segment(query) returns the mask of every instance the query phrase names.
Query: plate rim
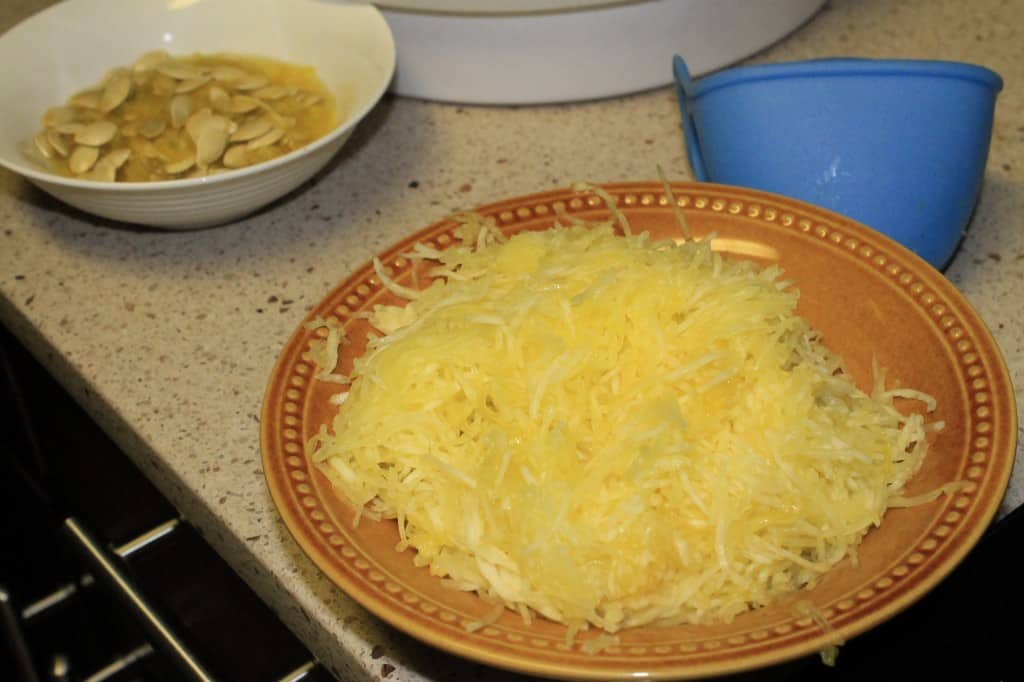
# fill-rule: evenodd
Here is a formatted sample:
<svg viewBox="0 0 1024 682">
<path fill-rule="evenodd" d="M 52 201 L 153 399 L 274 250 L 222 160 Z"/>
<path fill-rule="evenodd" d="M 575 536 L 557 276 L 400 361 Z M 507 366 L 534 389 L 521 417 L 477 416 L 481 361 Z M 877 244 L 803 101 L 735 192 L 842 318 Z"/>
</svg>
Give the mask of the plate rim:
<svg viewBox="0 0 1024 682">
<path fill-rule="evenodd" d="M 775 209 L 778 225 L 813 234 L 840 252 L 872 263 L 884 253 L 888 263 L 918 277 L 959 320 L 969 323 L 979 350 L 985 350 L 993 404 L 1010 406 L 1001 416 L 1006 426 L 992 435 L 992 451 L 1000 456 L 990 460 L 984 489 L 999 492 L 990 496 L 975 495 L 975 502 L 964 515 L 974 519 L 952 547 L 947 546 L 944 558 L 922 578 L 877 609 L 837 627 L 833 633 L 822 632 L 794 643 L 767 648 L 762 651 L 642 672 L 650 679 L 683 679 L 750 670 L 812 654 L 840 635 L 845 641 L 892 618 L 931 591 L 963 561 L 990 525 L 1006 492 L 1014 462 L 1017 436 L 1017 418 L 1012 384 L 1003 353 L 986 323 L 954 285 L 923 260 L 888 237 L 844 216 L 786 197 L 757 190 L 710 183 L 671 182 L 672 190 L 684 211 L 704 210 L 721 213 Z M 470 638 L 450 638 L 416 620 L 404 620 L 381 595 L 368 592 L 335 569 L 330 545 L 313 529 L 288 488 L 271 473 L 275 463 L 272 448 L 275 380 L 309 337 L 300 323 L 283 346 L 269 378 L 261 410 L 260 442 L 264 477 L 278 513 L 292 537 L 321 572 L 344 593 L 390 625 L 430 645 L 468 659 L 509 670 L 545 676 L 581 679 L 618 679 L 630 673 L 623 667 L 603 668 L 537 660 L 471 643 Z M 565 187 L 502 199 L 468 210 L 496 217 L 499 224 L 526 220 L 522 208 L 549 205 L 563 196 L 567 207 L 583 213 L 601 210 L 604 203 Z M 660 181 L 598 183 L 601 188 L 622 200 L 619 207 L 669 210 Z M 408 234 L 376 253 L 385 263 L 413 243 L 454 225 L 455 213 Z M 327 292 L 304 317 L 304 321 L 354 282 L 372 277 L 372 265 L 366 262 L 346 275 Z M 863 256 L 865 246 L 878 255 Z"/>
</svg>

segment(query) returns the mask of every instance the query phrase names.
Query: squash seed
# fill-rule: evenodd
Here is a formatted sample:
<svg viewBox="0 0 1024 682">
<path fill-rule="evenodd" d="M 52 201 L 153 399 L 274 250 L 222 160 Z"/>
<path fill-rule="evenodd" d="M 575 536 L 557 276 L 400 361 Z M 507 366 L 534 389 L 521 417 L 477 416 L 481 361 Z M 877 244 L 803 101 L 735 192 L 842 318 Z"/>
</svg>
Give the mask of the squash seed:
<svg viewBox="0 0 1024 682">
<path fill-rule="evenodd" d="M 219 86 L 213 85 L 208 91 L 208 98 L 211 105 L 215 110 L 222 112 L 229 112 L 232 107 L 232 101 L 231 97 L 225 89 Z"/>
<path fill-rule="evenodd" d="M 230 111 L 236 114 L 246 114 L 264 105 L 257 99 L 246 95 L 234 95 L 232 99 Z"/>
<path fill-rule="evenodd" d="M 167 125 L 164 120 L 156 118 L 149 118 L 139 127 L 139 134 L 148 139 L 153 139 L 159 137 L 166 129 Z"/>
<path fill-rule="evenodd" d="M 209 77 L 201 75 L 195 78 L 192 78 L 179 82 L 175 89 L 175 94 L 189 93 L 203 86 L 209 82 Z"/>
<path fill-rule="evenodd" d="M 99 151 L 96 147 L 83 145 L 76 147 L 69 157 L 68 162 L 69 170 L 74 174 L 79 175 L 86 172 L 91 169 L 96 162 L 99 156 Z"/>
<path fill-rule="evenodd" d="M 112 140 L 118 131 L 117 125 L 110 121 L 106 120 L 100 120 L 87 125 L 78 132 L 74 134 L 75 143 L 93 146 L 103 145 Z"/>
<path fill-rule="evenodd" d="M 211 116 L 203 121 L 198 131 L 198 135 L 195 141 L 196 147 L 196 164 L 202 166 L 208 166 L 218 160 L 225 150 L 229 138 L 227 120 L 218 116 Z"/>
<path fill-rule="evenodd" d="M 254 150 L 272 145 L 278 142 L 284 135 L 284 130 L 275 127 L 263 135 L 247 142 L 246 146 L 248 150 Z"/>
<path fill-rule="evenodd" d="M 97 161 L 97 165 L 108 165 L 118 170 L 130 157 L 132 153 L 130 149 L 126 148 L 121 148 L 109 152 L 103 156 Z"/>
<path fill-rule="evenodd" d="M 246 142 L 261 136 L 270 131 L 273 126 L 273 124 L 267 116 L 257 118 L 248 120 L 240 126 L 238 130 L 233 133 L 230 138 L 230 142 Z"/>
<path fill-rule="evenodd" d="M 237 67 L 229 65 L 223 65 L 215 67 L 211 72 L 212 79 L 223 82 L 232 83 L 238 81 L 248 76 L 245 71 Z"/>
<path fill-rule="evenodd" d="M 143 54 L 134 64 L 132 69 L 136 72 L 143 72 L 152 70 L 159 65 L 170 60 L 170 56 L 165 50 L 155 50 Z"/>
<path fill-rule="evenodd" d="M 83 123 L 79 122 L 69 122 L 67 123 L 61 124 L 54 127 L 55 131 L 61 134 L 67 134 L 74 135 L 82 131 L 87 126 Z"/>
<path fill-rule="evenodd" d="M 164 168 L 165 172 L 172 175 L 176 175 L 187 171 L 195 165 L 195 158 L 189 157 L 179 161 L 165 164 Z"/>
<path fill-rule="evenodd" d="M 41 131 L 36 133 L 33 137 L 33 142 L 35 147 L 42 156 L 47 159 L 51 159 L 57 155 L 57 151 L 47 138 L 46 133 Z"/>
<path fill-rule="evenodd" d="M 98 164 L 89 171 L 81 176 L 84 179 L 102 182 L 114 182 L 116 179 L 116 169 L 112 166 L 105 164 Z"/>
<path fill-rule="evenodd" d="M 162 74 L 156 74 L 151 81 L 151 87 L 154 95 L 164 97 L 174 95 L 178 84 L 178 81 Z"/>
<path fill-rule="evenodd" d="M 223 156 L 222 161 L 225 167 L 231 169 L 239 168 L 248 165 L 248 157 L 246 145 L 242 144 L 238 144 L 230 146 Z"/>
<path fill-rule="evenodd" d="M 85 109 L 99 109 L 100 105 L 100 94 L 95 91 L 85 91 L 76 94 L 69 100 L 69 104 L 74 107 Z"/>
<path fill-rule="evenodd" d="M 177 95 L 171 99 L 169 108 L 170 110 L 170 121 L 173 128 L 177 129 L 185 125 L 191 114 L 191 99 L 186 95 Z"/>
<path fill-rule="evenodd" d="M 46 131 L 46 139 L 58 154 L 60 157 L 67 157 L 69 151 L 67 143 L 62 135 L 54 129 L 50 129 Z"/>
<path fill-rule="evenodd" d="M 132 85 L 131 77 L 122 74 L 114 77 L 105 86 L 100 97 L 99 108 L 102 112 L 107 113 L 111 112 L 123 103 L 128 97 L 131 91 Z"/>
<path fill-rule="evenodd" d="M 186 131 L 194 143 L 197 139 L 200 131 L 203 125 L 204 121 L 214 115 L 208 107 L 204 107 L 190 116 L 185 124 Z"/>
<path fill-rule="evenodd" d="M 238 90 L 245 91 L 257 90 L 268 86 L 270 82 L 265 76 L 254 74 L 252 75 L 248 75 L 239 80 L 234 83 L 234 87 Z"/>
<path fill-rule="evenodd" d="M 186 81 L 199 78 L 203 76 L 202 71 L 196 67 L 177 61 L 169 61 L 156 65 L 155 70 L 160 73 L 176 80 L 182 81 Z"/>
<path fill-rule="evenodd" d="M 274 101 L 282 98 L 288 95 L 288 89 L 282 86 L 272 85 L 254 91 L 252 94 L 260 99 Z"/>
<path fill-rule="evenodd" d="M 167 157 L 151 142 L 146 140 L 136 147 L 137 150 L 145 159 L 158 160 L 163 162 L 167 162 Z"/>
</svg>

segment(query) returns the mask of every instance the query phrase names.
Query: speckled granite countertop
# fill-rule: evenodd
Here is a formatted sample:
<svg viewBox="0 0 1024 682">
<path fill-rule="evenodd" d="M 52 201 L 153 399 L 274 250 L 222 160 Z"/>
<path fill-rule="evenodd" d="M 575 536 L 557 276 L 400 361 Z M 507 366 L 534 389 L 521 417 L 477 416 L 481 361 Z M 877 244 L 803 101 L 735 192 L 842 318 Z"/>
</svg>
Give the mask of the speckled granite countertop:
<svg viewBox="0 0 1024 682">
<path fill-rule="evenodd" d="M 264 483 L 260 463 L 258 415 L 266 381 L 280 348 L 314 302 L 375 251 L 454 210 L 585 179 L 597 182 L 652 178 L 659 163 L 673 179 L 689 177 L 673 91 L 666 88 L 634 96 L 580 105 L 513 108 L 456 107 L 390 97 L 383 101 L 319 180 L 242 223 L 188 234 L 139 231 L 101 222 L 62 206 L 7 171 L 0 172 L 0 316 L 236 569 L 336 674 L 343 678 L 434 679 L 494 679 L 501 674 L 440 654 L 385 626 L 341 594 L 300 551 L 280 521 Z M 765 62 L 832 56 L 939 58 L 980 63 L 1000 72 L 1007 84 L 999 100 L 984 192 L 966 240 L 947 273 L 989 324 L 1005 355 L 1020 397 L 1024 382 L 1024 68 L 1023 0 L 938 1 L 835 0 L 792 36 L 753 59 Z M 14 0 L 0 4 L 0 27 L 6 29 L 40 7 L 46 0 Z M 1003 513 L 1024 502 L 1024 467 L 1019 466 Z"/>
</svg>

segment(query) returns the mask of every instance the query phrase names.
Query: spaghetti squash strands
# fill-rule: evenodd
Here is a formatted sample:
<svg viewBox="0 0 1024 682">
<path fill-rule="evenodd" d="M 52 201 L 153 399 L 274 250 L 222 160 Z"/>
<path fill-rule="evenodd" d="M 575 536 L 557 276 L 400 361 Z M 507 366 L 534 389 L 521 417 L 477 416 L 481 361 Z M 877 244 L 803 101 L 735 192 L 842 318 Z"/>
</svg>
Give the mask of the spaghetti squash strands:
<svg viewBox="0 0 1024 682">
<path fill-rule="evenodd" d="M 652 243 L 645 233 L 617 235 L 612 223 L 560 227 L 503 238 L 493 226 L 469 216 L 453 248 L 417 253 L 436 262 L 433 283 L 402 307 L 377 306 L 370 319 L 380 333 L 355 363 L 349 392 L 332 424 L 309 443 L 313 458 L 352 504 L 400 523 L 401 547 L 413 547 L 417 564 L 526 616 L 532 612 L 569 624 L 571 633 L 594 625 L 611 633 L 632 625 L 722 621 L 808 585 L 853 551 L 868 529 L 876 525 L 922 462 L 927 446 L 924 418 L 899 413 L 881 381 L 869 395 L 856 387 L 805 320 L 794 312 L 799 293 L 779 280 L 779 270 L 721 258 L 707 243 Z M 900 398 L 925 396 L 900 389 Z"/>
</svg>

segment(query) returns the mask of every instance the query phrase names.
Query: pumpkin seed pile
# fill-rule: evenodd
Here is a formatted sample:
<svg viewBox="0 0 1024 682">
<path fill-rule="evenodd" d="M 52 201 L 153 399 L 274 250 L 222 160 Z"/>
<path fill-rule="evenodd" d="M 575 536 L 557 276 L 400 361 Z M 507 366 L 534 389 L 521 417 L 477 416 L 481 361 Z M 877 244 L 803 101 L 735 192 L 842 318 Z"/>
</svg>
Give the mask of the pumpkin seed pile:
<svg viewBox="0 0 1024 682">
<path fill-rule="evenodd" d="M 257 57 L 226 55 L 196 55 L 176 58 L 161 50 L 142 55 L 131 67 L 113 69 L 99 85 L 73 95 L 66 105 L 49 109 L 42 117 L 43 129 L 34 135 L 33 155 L 51 171 L 84 179 L 104 181 L 152 181 L 200 177 L 262 162 L 304 146 L 332 130 L 339 121 L 334 100 L 313 69 Z"/>
</svg>

